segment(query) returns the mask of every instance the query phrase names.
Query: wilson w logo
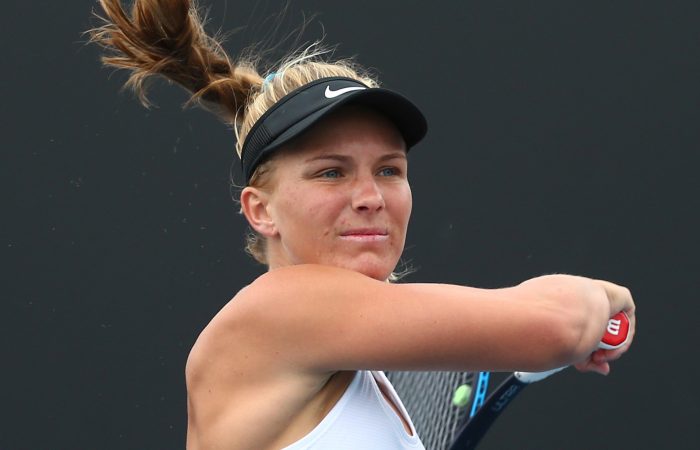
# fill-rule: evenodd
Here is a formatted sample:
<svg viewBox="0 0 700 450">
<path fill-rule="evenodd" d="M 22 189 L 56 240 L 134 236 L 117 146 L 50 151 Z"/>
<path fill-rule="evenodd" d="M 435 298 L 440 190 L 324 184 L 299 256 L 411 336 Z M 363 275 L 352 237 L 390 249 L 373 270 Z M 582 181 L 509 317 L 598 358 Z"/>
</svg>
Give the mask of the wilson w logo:
<svg viewBox="0 0 700 450">
<path fill-rule="evenodd" d="M 621 327 L 621 320 L 617 319 L 610 319 L 608 323 L 607 330 L 608 333 L 615 336 L 619 335 Z"/>
</svg>

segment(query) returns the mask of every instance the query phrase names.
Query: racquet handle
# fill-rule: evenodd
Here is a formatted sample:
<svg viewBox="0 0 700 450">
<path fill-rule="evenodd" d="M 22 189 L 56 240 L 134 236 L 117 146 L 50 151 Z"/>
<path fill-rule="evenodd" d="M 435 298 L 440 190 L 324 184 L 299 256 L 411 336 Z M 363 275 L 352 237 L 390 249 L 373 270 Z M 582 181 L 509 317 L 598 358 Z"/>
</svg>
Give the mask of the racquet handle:
<svg viewBox="0 0 700 450">
<path fill-rule="evenodd" d="M 599 348 L 610 350 L 616 349 L 622 347 L 627 341 L 629 337 L 629 317 L 622 311 L 613 316 L 609 321 L 604 335 L 599 345 Z"/>
</svg>

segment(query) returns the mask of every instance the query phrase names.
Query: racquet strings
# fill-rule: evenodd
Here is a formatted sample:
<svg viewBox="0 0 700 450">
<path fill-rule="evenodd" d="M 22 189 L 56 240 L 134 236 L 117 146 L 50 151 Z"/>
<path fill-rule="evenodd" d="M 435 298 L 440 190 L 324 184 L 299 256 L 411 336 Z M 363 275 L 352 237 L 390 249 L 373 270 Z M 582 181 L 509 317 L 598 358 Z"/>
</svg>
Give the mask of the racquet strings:
<svg viewBox="0 0 700 450">
<path fill-rule="evenodd" d="M 408 412 L 419 436 L 427 450 L 444 450 L 448 449 L 454 438 L 456 431 L 466 418 L 468 411 L 466 407 L 458 407 L 452 404 L 452 400 L 455 389 L 463 384 L 474 385 L 474 372 L 447 372 L 441 371 L 419 372 L 408 372 L 399 371 L 385 373 L 397 392 Z"/>
</svg>

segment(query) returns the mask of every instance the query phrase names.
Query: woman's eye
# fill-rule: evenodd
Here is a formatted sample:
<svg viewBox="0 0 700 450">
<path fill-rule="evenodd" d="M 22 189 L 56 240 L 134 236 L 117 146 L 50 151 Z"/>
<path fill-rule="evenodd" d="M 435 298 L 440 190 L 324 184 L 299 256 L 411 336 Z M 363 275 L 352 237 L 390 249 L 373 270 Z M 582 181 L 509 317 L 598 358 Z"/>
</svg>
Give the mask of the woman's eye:
<svg viewBox="0 0 700 450">
<path fill-rule="evenodd" d="M 323 172 L 319 175 L 323 178 L 329 178 L 333 179 L 335 178 L 339 178 L 341 175 L 340 171 L 336 169 L 331 169 Z"/>
<path fill-rule="evenodd" d="M 399 170 L 397 168 L 391 167 L 385 167 L 380 170 L 379 173 L 382 176 L 394 176 L 399 174 Z"/>
</svg>

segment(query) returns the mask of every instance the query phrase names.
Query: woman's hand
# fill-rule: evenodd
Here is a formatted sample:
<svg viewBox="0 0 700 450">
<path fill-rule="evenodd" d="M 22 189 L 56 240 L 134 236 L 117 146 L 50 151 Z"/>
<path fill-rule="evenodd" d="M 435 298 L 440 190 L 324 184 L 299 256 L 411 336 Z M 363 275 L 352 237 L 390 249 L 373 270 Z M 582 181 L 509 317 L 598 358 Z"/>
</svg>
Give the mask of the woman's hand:
<svg viewBox="0 0 700 450">
<path fill-rule="evenodd" d="M 574 365 L 579 371 L 599 373 L 606 376 L 610 371 L 610 362 L 620 358 L 629 348 L 633 340 L 636 328 L 635 305 L 630 292 L 627 288 L 602 280 L 594 280 L 603 288 L 608 300 L 610 304 L 611 317 L 620 312 L 624 312 L 627 316 L 629 320 L 629 328 L 627 340 L 623 346 L 617 349 L 610 350 L 602 349 L 598 349 L 592 352 L 585 360 Z"/>
</svg>

